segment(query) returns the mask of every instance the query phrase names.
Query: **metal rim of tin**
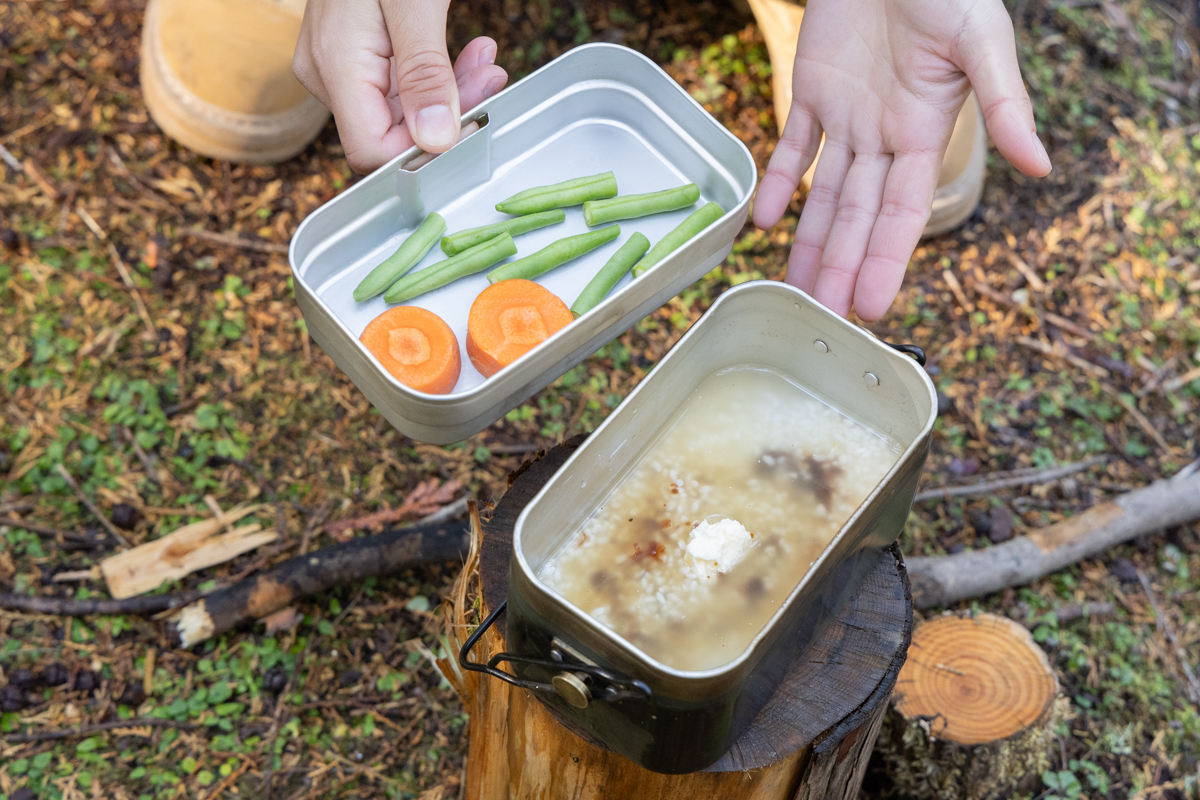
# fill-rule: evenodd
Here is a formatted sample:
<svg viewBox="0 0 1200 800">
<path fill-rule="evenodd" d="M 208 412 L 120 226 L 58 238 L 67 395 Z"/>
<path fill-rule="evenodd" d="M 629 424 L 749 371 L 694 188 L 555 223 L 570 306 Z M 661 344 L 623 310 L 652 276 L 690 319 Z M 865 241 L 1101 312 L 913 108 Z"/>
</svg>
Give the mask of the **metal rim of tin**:
<svg viewBox="0 0 1200 800">
<path fill-rule="evenodd" d="M 550 337 L 501 370 L 470 389 L 443 395 L 430 394 L 411 389 L 385 370 L 374 355 L 370 353 L 341 317 L 333 312 L 322 297 L 313 291 L 312 301 L 317 304 L 379 371 L 392 390 L 401 396 L 435 406 L 453 406 L 476 399 L 493 391 L 498 381 L 530 361 L 542 357 L 558 335 Z M 525 83 L 554 68 L 563 59 L 611 50 L 634 56 L 660 72 L 660 67 L 643 54 L 624 46 L 607 43 L 588 43 L 572 49 L 477 105 L 460 118 L 463 127 L 486 118 L 490 109 L 515 92 Z M 392 172 L 427 154 L 415 145 L 381 167 L 376 172 Z M 289 260 L 293 273 L 303 281 L 296 247 L 315 212 L 302 222 L 293 235 L 289 247 Z M 757 167 L 746 145 L 731 132 L 713 120 L 715 126 L 739 149 L 744 160 L 756 174 Z M 671 271 L 686 255 L 690 241 L 654 265 L 654 270 Z M 602 302 L 572 324 L 577 324 L 588 316 L 600 319 L 604 310 L 616 305 L 622 290 L 614 290 Z M 710 228 L 714 227 L 734 216 L 745 214 L 753 194 L 753 186 L 735 207 L 728 209 Z M 485 132 L 481 128 L 460 139 L 449 151 L 436 155 L 435 159 L 452 157 L 459 145 Z M 690 104 L 707 116 L 712 117 L 693 97 L 676 84 L 679 91 Z M 547 384 L 563 373 L 558 373 Z M 631 283 L 626 290 L 636 285 Z"/>
<path fill-rule="evenodd" d="M 893 348 L 869 331 L 850 322 L 824 307 L 801 290 L 778 281 L 751 281 L 726 290 L 713 303 L 708 310 L 591 435 L 595 438 L 611 425 L 620 424 L 623 410 L 637 404 L 639 394 L 648 386 L 653 386 L 655 376 L 675 351 L 682 351 L 688 340 L 698 336 L 706 320 L 712 318 L 722 305 L 742 293 L 771 289 L 790 292 L 825 313 L 827 321 L 878 349 L 881 357 L 905 370 L 910 370 L 926 388 L 931 411 L 924 425 L 891 467 L 829 542 L 804 576 L 800 577 L 786 598 L 738 656 L 718 667 L 702 670 L 683 670 L 665 665 L 611 629 L 594 621 L 592 617 L 542 582 L 530 567 L 522 546 L 522 530 L 529 516 L 545 496 L 559 489 L 553 477 L 526 506 L 515 524 L 513 536 L 511 569 L 520 569 L 522 580 L 541 591 L 557 608 L 591 631 L 596 632 L 644 667 L 664 678 L 686 681 L 702 681 L 719 678 L 739 671 L 782 618 L 791 612 L 791 607 L 805 584 L 807 576 L 817 574 L 833 554 L 834 546 L 843 532 L 853 527 L 917 454 L 932 431 L 937 414 L 936 391 L 927 373 L 914 359 Z M 590 455 L 586 441 L 560 467 L 555 476 L 566 474 L 572 466 Z M 644 455 L 644 449 L 635 460 Z"/>
</svg>

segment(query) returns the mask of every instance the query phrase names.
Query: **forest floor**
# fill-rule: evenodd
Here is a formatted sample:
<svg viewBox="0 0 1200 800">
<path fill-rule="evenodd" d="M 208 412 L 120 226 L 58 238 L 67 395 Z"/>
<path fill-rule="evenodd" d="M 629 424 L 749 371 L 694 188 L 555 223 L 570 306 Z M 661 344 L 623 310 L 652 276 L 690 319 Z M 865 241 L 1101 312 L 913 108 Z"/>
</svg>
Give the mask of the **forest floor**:
<svg viewBox="0 0 1200 800">
<path fill-rule="evenodd" d="M 55 583 L 55 573 L 89 569 L 114 545 L 58 471 L 61 464 L 105 515 L 125 516 L 135 543 L 209 516 L 206 495 L 226 508 L 248 500 L 265 503 L 256 520 L 282 534 L 276 543 L 163 589 L 207 588 L 332 540 L 322 524 L 396 507 L 421 483 L 457 481 L 480 500 L 495 500 L 526 453 L 596 427 L 724 288 L 752 279 L 782 277 L 800 200 L 775 231 L 743 230 L 725 263 L 484 432 L 448 448 L 417 444 L 396 432 L 310 339 L 294 299 L 285 246 L 300 220 L 354 182 L 332 124 L 301 156 L 278 166 L 234 166 L 198 157 L 163 137 L 142 105 L 137 75 L 142 2 L 0 0 L 0 142 L 12 157 L 0 166 L 0 514 L 79 534 L 79 542 L 0 524 L 0 591 L 83 598 L 104 596 L 102 582 Z M 896 305 L 872 331 L 926 348 L 941 408 L 923 488 L 963 482 L 988 473 L 1108 456 L 1107 462 L 1063 482 L 916 505 L 902 541 L 905 553 L 935 554 L 984 547 L 1180 470 L 1200 454 L 1200 97 L 1200 43 L 1187 5 L 1148 0 L 1017 0 L 1011 4 L 1021 61 L 1055 170 L 1040 182 L 1020 176 L 992 150 L 983 205 L 963 229 L 920 246 Z M 214 797 L 220 789 L 255 797 L 458 797 L 469 720 L 428 656 L 442 654 L 434 612 L 458 568 L 448 563 L 346 587 L 301 603 L 296 624 L 268 635 L 260 623 L 183 651 L 165 636 L 163 622 L 131 616 L 70 618 L 0 611 L 0 800 L 99 797 Z M 1200 748 L 1200 716 L 1137 576 L 1147 575 L 1192 664 L 1200 662 L 1200 526 L 1145 537 L 1020 589 L 961 605 L 1021 619 L 1049 654 L 1072 707 L 1041 797 L 1195 797 Z M 452 52 L 481 32 L 500 40 L 500 62 L 516 79 L 574 45 L 591 40 L 621 42 L 653 57 L 748 146 L 763 169 L 776 139 L 766 52 L 752 19 L 730 3 L 632 0 L 595 2 L 489 0 L 452 6 Z M 1091 601 L 1111 601 L 1112 612 L 1057 625 L 1053 609 Z M 40 734 L 134 717 L 158 723 L 55 739 Z M 256 247 L 226 246 L 191 235 L 192 228 L 236 235 Z"/>
</svg>

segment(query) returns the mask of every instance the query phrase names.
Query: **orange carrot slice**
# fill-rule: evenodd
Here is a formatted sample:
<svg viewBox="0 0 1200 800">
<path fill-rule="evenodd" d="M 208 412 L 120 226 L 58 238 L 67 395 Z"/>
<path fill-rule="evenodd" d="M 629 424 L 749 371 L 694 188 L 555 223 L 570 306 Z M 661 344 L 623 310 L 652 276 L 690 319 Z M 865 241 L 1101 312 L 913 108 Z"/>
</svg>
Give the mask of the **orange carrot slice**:
<svg viewBox="0 0 1200 800">
<path fill-rule="evenodd" d="M 529 280 L 513 279 L 497 282 L 479 294 L 471 307 L 468 323 L 467 352 L 476 369 L 487 378 L 491 376 L 570 323 L 574 318 L 564 302 L 540 285 Z"/>
<path fill-rule="evenodd" d="M 388 371 L 402 383 L 415 390 L 432 394 L 447 394 L 455 387 L 461 370 L 461 359 L 458 341 L 450 327 L 438 316 L 424 309 L 413 306 L 397 306 L 384 312 L 367 325 L 360 339 Z"/>
</svg>

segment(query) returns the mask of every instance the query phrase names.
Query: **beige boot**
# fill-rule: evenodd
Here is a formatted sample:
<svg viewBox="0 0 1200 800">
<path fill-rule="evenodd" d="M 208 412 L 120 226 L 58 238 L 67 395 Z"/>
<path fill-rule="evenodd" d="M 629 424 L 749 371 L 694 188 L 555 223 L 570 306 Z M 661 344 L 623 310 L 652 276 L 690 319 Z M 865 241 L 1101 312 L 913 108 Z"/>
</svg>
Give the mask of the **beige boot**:
<svg viewBox="0 0 1200 800">
<path fill-rule="evenodd" d="M 922 236 L 935 236 L 957 228 L 971 216 L 981 199 L 985 174 L 987 148 L 986 129 L 978 102 L 973 91 L 961 110 L 944 157 L 930 217 Z M 749 4 L 765 39 L 772 68 L 772 84 L 777 123 L 781 132 L 792 101 L 792 76 L 798 37 L 804 9 L 783 0 L 749 0 Z M 810 187 L 816 164 L 815 160 L 801 180 L 805 187 Z"/>
<path fill-rule="evenodd" d="M 300 85 L 292 73 L 291 61 L 303 13 L 303 0 L 149 0 L 143 24 L 140 79 L 145 103 L 153 119 L 167 135 L 197 153 L 217 159 L 254 163 L 282 161 L 300 152 L 322 129 L 330 113 Z"/>
</svg>

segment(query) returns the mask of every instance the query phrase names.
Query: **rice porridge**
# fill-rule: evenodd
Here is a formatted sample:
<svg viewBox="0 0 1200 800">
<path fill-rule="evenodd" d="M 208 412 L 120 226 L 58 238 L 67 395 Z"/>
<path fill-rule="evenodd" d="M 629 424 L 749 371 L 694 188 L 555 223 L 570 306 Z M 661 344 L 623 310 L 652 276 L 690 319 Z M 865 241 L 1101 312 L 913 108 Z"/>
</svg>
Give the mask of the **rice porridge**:
<svg viewBox="0 0 1200 800">
<path fill-rule="evenodd" d="M 602 507 L 537 571 L 540 581 L 666 666 L 684 670 L 714 669 L 738 657 L 792 591 L 828 543 L 900 457 L 887 440 L 815 398 L 781 374 L 764 368 L 740 367 L 723 371 L 703 381 L 685 404 L 685 410 L 618 485 Z"/>
</svg>

